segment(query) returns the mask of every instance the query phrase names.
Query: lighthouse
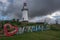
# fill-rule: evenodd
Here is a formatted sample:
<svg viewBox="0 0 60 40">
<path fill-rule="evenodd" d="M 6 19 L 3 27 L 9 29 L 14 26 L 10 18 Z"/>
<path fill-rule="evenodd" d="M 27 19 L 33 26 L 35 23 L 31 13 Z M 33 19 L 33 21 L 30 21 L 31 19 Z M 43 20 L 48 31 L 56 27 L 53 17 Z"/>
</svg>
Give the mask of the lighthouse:
<svg viewBox="0 0 60 40">
<path fill-rule="evenodd" d="M 28 11 L 27 4 L 28 3 L 24 2 L 22 10 L 22 21 L 27 22 L 28 22 Z"/>
</svg>

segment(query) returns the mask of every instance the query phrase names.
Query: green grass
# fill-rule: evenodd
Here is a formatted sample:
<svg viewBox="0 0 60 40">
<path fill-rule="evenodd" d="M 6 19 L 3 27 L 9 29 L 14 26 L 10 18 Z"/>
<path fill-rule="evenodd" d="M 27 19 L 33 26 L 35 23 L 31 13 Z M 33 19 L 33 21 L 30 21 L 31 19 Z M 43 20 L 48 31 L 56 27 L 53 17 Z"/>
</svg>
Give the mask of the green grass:
<svg viewBox="0 0 60 40">
<path fill-rule="evenodd" d="M 0 37 L 0 40 L 60 40 L 60 31 L 55 31 L 49 30 L 49 31 L 37 32 L 30 32 L 18 35 L 16 35 L 9 37 Z"/>
<path fill-rule="evenodd" d="M 52 30 L 45 31 L 41 32 L 42 31 L 38 32 L 32 32 L 24 33 L 19 35 L 15 35 L 10 37 L 0 37 L 0 40 L 60 40 L 60 25 L 51 25 L 50 28 L 51 26 Z M 11 23 L 15 25 L 16 23 Z M 59 29 L 59 31 L 56 30 Z M 30 25 L 32 25 L 31 23 Z M 17 25 L 18 25 L 19 24 L 17 24 Z"/>
</svg>

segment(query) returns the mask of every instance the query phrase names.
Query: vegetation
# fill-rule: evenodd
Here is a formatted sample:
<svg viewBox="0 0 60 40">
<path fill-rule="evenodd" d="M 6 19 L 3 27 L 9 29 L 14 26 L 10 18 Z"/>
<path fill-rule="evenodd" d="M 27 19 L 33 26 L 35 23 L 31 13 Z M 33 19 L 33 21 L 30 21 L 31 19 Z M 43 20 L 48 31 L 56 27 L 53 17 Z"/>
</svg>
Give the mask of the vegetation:
<svg viewBox="0 0 60 40">
<path fill-rule="evenodd" d="M 58 24 L 52 24 L 54 25 L 50 25 L 50 29 L 56 31 L 60 31 L 60 25 Z"/>
<path fill-rule="evenodd" d="M 38 32 L 31 32 L 22 34 L 9 37 L 0 37 L 0 40 L 60 40 L 60 31 L 56 31 L 50 30 L 49 31 L 45 31 L 41 32 L 42 31 Z"/>
<path fill-rule="evenodd" d="M 48 25 L 48 27 L 50 27 L 50 30 L 46 30 L 46 31 L 39 31 L 39 32 L 28 32 L 28 33 L 23 33 L 23 34 L 15 35 L 10 37 L 5 37 L 4 35 L 3 37 L 0 37 L 0 40 L 60 40 L 60 25 L 57 24 L 53 24 L 53 25 Z M 21 26 L 21 23 L 18 22 L 12 22 L 11 20 L 10 22 L 13 25 Z M 30 22 L 29 24 L 26 25 L 32 26 L 32 25 L 40 25 L 40 24 L 31 24 Z M 3 26 L 6 23 L 6 21 L 3 22 Z M 45 26 L 48 24 L 44 25 Z M 26 26 L 25 24 L 24 26 Z M 42 25 L 42 24 L 41 24 Z"/>
</svg>

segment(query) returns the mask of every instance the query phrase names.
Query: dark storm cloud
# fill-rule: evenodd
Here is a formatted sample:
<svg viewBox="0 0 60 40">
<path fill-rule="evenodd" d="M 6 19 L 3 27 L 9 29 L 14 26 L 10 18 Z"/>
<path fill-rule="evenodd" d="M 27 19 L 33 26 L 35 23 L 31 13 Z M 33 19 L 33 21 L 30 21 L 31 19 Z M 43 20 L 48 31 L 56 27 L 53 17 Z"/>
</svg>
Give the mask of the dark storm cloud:
<svg viewBox="0 0 60 40">
<path fill-rule="evenodd" d="M 60 9 L 60 0 L 27 0 L 29 11 L 29 17 L 32 17 L 45 15 L 50 14 L 54 12 L 55 12 L 55 11 Z M 7 13 L 11 13 L 16 14 L 14 13 L 18 14 L 16 16 L 20 18 L 22 13 L 21 11 L 23 4 L 23 2 L 22 4 L 20 0 L 19 0 L 21 4 L 16 3 L 18 4 L 15 5 L 14 3 L 13 5 L 11 4 L 6 11 L 7 12 L 2 13 L 5 15 L 9 14 Z M 18 0 L 17 1 L 18 3 Z"/>
<path fill-rule="evenodd" d="M 58 7 L 57 8 L 55 4 L 58 4 L 54 2 L 54 0 L 35 0 L 33 1 L 33 5 L 31 3 L 32 6 L 30 10 L 30 16 L 42 16 L 42 15 L 46 15 L 51 13 L 55 11 L 58 10 Z M 59 5 L 58 6 L 59 6 Z"/>
<path fill-rule="evenodd" d="M 42 15 L 47 15 L 47 14 L 50 14 L 58 10 L 60 10 L 60 0 L 33 0 L 33 2 L 32 3 L 30 2 L 29 3 L 31 3 L 30 5 L 32 6 L 30 10 L 30 16 L 42 16 Z M 32 5 L 33 4 L 33 5 Z M 29 7 L 30 7 L 30 6 Z"/>
</svg>

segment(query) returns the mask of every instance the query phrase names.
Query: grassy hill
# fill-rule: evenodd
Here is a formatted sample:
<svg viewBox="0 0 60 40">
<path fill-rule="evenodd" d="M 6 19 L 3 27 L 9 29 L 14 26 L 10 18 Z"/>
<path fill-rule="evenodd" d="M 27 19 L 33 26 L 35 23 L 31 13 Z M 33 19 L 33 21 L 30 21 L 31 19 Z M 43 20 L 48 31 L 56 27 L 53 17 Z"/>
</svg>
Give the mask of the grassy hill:
<svg viewBox="0 0 60 40">
<path fill-rule="evenodd" d="M 0 37 L 0 40 L 60 40 L 60 31 L 56 31 L 48 30 L 50 31 L 46 31 L 40 32 L 42 31 L 38 32 L 31 32 L 22 34 L 9 37 Z"/>
<path fill-rule="evenodd" d="M 52 29 L 45 31 L 41 32 L 43 31 L 35 32 L 30 32 L 17 35 L 16 35 L 9 37 L 0 37 L 0 40 L 60 40 L 60 25 L 53 24 L 55 25 L 50 25 L 50 26 Z M 58 29 L 59 29 L 59 30 L 58 31 Z"/>
<path fill-rule="evenodd" d="M 3 37 L 0 37 L 0 40 L 60 40 L 60 25 L 58 24 L 56 25 L 56 24 L 50 25 L 48 27 L 50 27 L 50 30 L 46 30 L 46 31 L 39 31 L 39 32 L 28 32 L 28 33 L 26 32 L 27 33 L 19 34 L 19 35 L 15 35 L 10 37 L 4 37 L 4 36 Z M 12 22 L 11 20 L 10 23 L 14 25 L 21 26 L 21 24 L 19 22 Z M 37 24 L 28 24 L 28 25 L 37 25 Z M 3 26 L 6 23 L 6 21 L 5 22 L 3 22 Z M 39 25 L 39 24 L 38 24 Z"/>
</svg>

